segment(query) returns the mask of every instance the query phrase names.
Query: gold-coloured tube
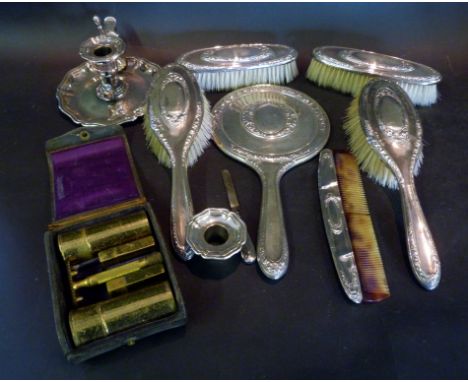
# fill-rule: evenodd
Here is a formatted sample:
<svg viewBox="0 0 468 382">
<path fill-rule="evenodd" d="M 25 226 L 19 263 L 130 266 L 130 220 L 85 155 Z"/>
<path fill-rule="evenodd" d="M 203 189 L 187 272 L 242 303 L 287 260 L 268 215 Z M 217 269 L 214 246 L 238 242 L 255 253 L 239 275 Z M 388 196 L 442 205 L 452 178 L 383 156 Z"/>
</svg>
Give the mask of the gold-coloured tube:
<svg viewBox="0 0 468 382">
<path fill-rule="evenodd" d="M 76 292 L 72 287 L 73 281 L 73 277 L 76 272 L 71 269 L 71 263 L 67 261 L 65 264 L 68 281 L 71 289 L 71 298 L 74 305 L 75 305 L 83 301 L 83 297 L 82 296 L 78 296 Z"/>
<path fill-rule="evenodd" d="M 168 281 L 165 281 L 158 284 L 102 302 L 85 307 L 70 311 L 69 318 L 70 327 L 74 344 L 78 346 L 145 322 L 152 321 L 167 315 L 176 311 L 176 303 Z"/>
<path fill-rule="evenodd" d="M 81 270 L 91 266 L 96 266 L 99 264 L 104 264 L 109 263 L 112 261 L 120 260 L 128 255 L 135 255 L 142 251 L 155 246 L 155 239 L 151 236 L 146 236 L 139 239 L 100 251 L 98 252 L 96 257 L 76 263 L 71 266 L 72 276 L 75 277 Z"/>
<path fill-rule="evenodd" d="M 126 243 L 110 248 L 99 251 L 97 255 L 100 263 L 105 263 L 122 257 L 127 255 L 131 253 L 137 252 L 151 247 L 155 245 L 155 242 L 152 236 L 146 236 L 139 239 Z"/>
<path fill-rule="evenodd" d="M 124 276 L 133 272 L 135 272 L 153 264 L 162 263 L 162 257 L 159 252 L 155 252 L 155 253 L 142 257 L 130 262 L 117 266 L 96 274 L 87 277 L 79 281 L 72 283 L 72 289 L 76 291 L 77 289 L 85 287 L 90 287 L 98 285 L 103 284 L 111 280 Z"/>
<path fill-rule="evenodd" d="M 58 235 L 58 243 L 59 249 L 64 259 L 86 260 L 92 257 L 92 254 L 98 251 L 125 243 L 142 237 L 151 235 L 151 227 L 145 212 L 140 212 L 116 219 L 104 223 L 98 224 L 75 231 L 63 233 Z"/>
<path fill-rule="evenodd" d="M 166 272 L 163 263 L 151 265 L 140 270 L 118 278 L 111 280 L 106 283 L 106 289 L 109 295 L 113 295 L 127 291 L 128 287 L 150 279 Z"/>
</svg>

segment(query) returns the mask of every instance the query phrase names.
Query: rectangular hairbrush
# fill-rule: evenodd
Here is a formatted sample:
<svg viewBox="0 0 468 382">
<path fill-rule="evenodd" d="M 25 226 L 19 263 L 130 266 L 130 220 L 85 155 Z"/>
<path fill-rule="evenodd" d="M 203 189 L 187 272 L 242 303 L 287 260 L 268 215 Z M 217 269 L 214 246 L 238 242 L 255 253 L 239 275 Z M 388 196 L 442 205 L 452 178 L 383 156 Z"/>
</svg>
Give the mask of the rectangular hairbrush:
<svg viewBox="0 0 468 382">
<path fill-rule="evenodd" d="M 336 269 L 342 285 L 348 297 L 355 303 L 366 302 L 377 302 L 388 298 L 390 294 L 381 258 L 366 199 L 358 166 L 354 158 L 351 154 L 343 152 L 333 152 L 326 148 L 320 153 L 319 170 L 319 189 L 323 218 L 326 232 Z"/>
</svg>

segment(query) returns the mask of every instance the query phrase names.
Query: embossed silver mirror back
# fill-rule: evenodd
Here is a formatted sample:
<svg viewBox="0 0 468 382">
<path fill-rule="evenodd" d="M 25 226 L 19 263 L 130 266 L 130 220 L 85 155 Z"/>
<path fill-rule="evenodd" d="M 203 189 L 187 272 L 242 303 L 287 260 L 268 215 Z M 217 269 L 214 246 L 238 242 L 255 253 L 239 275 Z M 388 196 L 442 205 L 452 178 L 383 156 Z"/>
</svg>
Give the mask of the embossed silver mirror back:
<svg viewBox="0 0 468 382">
<path fill-rule="evenodd" d="M 354 72 L 369 74 L 391 79 L 419 85 L 428 85 L 440 82 L 442 78 L 439 72 L 427 66 L 411 61 L 391 56 L 364 50 L 334 46 L 322 46 L 314 49 L 313 54 L 314 58 L 326 65 Z"/>
<path fill-rule="evenodd" d="M 271 85 L 257 85 L 231 92 L 220 100 L 213 109 L 215 127 L 214 141 L 223 152 L 253 168 L 261 178 L 263 194 L 257 246 L 258 263 L 264 274 L 271 279 L 278 279 L 284 275 L 288 266 L 289 254 L 279 191 L 279 185 L 282 175 L 291 168 L 312 158 L 324 147 L 329 135 L 329 122 L 326 114 L 317 102 L 305 94 L 287 87 Z"/>
<path fill-rule="evenodd" d="M 238 90 L 230 93 L 219 101 L 212 110 L 216 127 L 214 137 L 216 144 L 227 154 L 251 166 L 261 173 L 261 165 L 267 162 L 280 164 L 286 170 L 315 156 L 326 143 L 329 133 L 329 122 L 325 112 L 317 102 L 303 93 L 287 87 L 271 85 L 257 85 Z"/>
</svg>

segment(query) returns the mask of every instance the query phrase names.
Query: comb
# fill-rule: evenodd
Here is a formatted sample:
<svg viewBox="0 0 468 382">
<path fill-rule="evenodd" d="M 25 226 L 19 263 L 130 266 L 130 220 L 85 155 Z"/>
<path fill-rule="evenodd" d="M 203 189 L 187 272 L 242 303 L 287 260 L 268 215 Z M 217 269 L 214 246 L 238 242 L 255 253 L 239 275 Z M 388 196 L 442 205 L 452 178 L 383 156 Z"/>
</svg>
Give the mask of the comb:
<svg viewBox="0 0 468 382">
<path fill-rule="evenodd" d="M 335 152 L 334 156 L 338 183 L 340 189 L 343 207 L 347 222 L 359 275 L 363 296 L 363 300 L 367 302 L 376 302 L 388 298 L 390 294 L 384 269 L 365 194 L 362 181 L 357 163 L 355 159 L 350 153 L 342 152 Z"/>
<path fill-rule="evenodd" d="M 320 153 L 319 168 L 319 189 L 322 212 L 325 228 L 334 263 L 342 286 L 348 297 L 355 303 L 366 302 L 377 302 L 388 298 L 390 294 L 364 191 L 357 163 L 351 154 L 343 152 L 333 152 L 326 148 Z"/>
</svg>

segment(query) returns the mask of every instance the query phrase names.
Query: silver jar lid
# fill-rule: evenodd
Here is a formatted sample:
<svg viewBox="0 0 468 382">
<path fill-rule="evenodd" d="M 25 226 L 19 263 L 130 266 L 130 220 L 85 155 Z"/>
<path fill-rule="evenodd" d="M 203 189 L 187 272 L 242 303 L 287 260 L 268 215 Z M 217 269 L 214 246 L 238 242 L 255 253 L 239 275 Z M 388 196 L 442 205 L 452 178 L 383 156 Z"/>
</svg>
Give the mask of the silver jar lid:
<svg viewBox="0 0 468 382">
<path fill-rule="evenodd" d="M 240 252 L 247 239 L 247 231 L 245 223 L 242 221 L 238 214 L 223 208 L 208 208 L 203 211 L 192 218 L 188 225 L 186 240 L 189 247 L 188 250 L 205 259 L 225 260 Z"/>
<path fill-rule="evenodd" d="M 358 73 L 373 75 L 418 85 L 430 85 L 440 82 L 442 78 L 440 73 L 430 67 L 411 61 L 387 55 L 358 49 L 334 46 L 324 46 L 313 49 L 313 58 L 326 65 L 336 68 Z"/>
</svg>

